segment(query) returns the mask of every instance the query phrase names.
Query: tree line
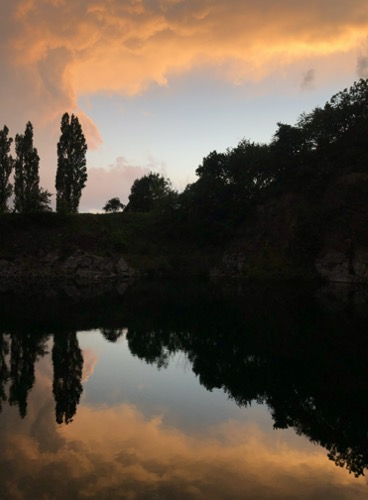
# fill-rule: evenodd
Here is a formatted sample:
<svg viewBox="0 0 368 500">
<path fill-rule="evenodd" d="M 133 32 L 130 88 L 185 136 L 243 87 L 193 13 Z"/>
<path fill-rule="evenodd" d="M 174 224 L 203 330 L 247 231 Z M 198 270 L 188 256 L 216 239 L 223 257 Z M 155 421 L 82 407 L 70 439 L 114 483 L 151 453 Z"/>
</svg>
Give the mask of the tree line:
<svg viewBox="0 0 368 500">
<path fill-rule="evenodd" d="M 226 230 L 231 231 L 248 217 L 252 207 L 275 192 L 298 191 L 311 200 L 318 201 L 328 180 L 344 171 L 365 172 L 367 168 L 368 148 L 368 79 L 361 79 L 349 88 L 337 93 L 322 107 L 317 107 L 309 113 L 303 113 L 294 125 L 279 123 L 270 143 L 257 143 L 244 139 L 235 147 L 222 152 L 212 151 L 203 160 L 196 170 L 198 180 L 188 185 L 181 194 L 173 189 L 170 180 L 159 174 L 152 172 L 133 182 L 127 207 L 116 197 L 109 199 L 103 208 L 104 212 L 158 212 L 164 215 L 165 224 L 172 216 L 172 225 L 182 234 L 183 230 L 205 234 L 217 234 Z M 14 195 L 14 212 L 26 213 L 50 210 L 50 193 L 39 187 L 39 155 L 33 145 L 33 127 L 29 121 L 24 134 L 15 136 L 16 159 L 11 158 L 10 150 L 12 142 L 6 125 L 0 133 L 0 214 L 9 211 L 8 200 Z M 57 146 L 56 209 L 58 213 L 77 213 L 82 190 L 87 181 L 86 158 L 87 145 L 77 117 L 66 112 L 61 119 L 61 135 Z M 14 186 L 9 180 L 14 170 Z"/>
<path fill-rule="evenodd" d="M 321 197 L 327 185 L 334 177 L 351 172 L 368 172 L 368 79 L 360 79 L 351 86 L 337 93 L 322 107 L 316 107 L 309 113 L 303 113 L 294 125 L 277 122 L 277 129 L 269 143 L 258 143 L 244 139 L 235 147 L 222 152 L 212 151 L 203 160 L 196 170 L 198 179 L 187 186 L 181 194 L 172 189 L 170 180 L 159 174 L 151 172 L 133 183 L 125 212 L 155 212 L 164 215 L 165 224 L 171 220 L 171 228 L 181 234 L 185 231 L 203 238 L 222 237 L 228 233 L 232 234 L 237 227 L 252 218 L 253 208 L 271 198 L 289 192 L 298 193 L 315 207 L 320 203 Z"/>
<path fill-rule="evenodd" d="M 23 134 L 15 134 L 15 158 L 11 153 L 11 147 L 14 139 L 9 136 L 9 130 L 6 124 L 0 132 L 0 213 L 14 212 L 26 214 L 51 211 L 50 201 L 51 193 L 40 186 L 39 167 L 40 159 L 38 152 L 33 143 L 33 125 L 29 120 Z M 61 133 L 57 148 L 57 166 L 55 186 L 56 190 L 56 209 L 57 213 L 77 214 L 82 191 L 85 186 L 87 179 L 86 159 L 87 143 L 77 116 L 64 113 L 61 120 Z M 9 202 L 13 198 L 13 208 L 9 208 Z"/>
</svg>

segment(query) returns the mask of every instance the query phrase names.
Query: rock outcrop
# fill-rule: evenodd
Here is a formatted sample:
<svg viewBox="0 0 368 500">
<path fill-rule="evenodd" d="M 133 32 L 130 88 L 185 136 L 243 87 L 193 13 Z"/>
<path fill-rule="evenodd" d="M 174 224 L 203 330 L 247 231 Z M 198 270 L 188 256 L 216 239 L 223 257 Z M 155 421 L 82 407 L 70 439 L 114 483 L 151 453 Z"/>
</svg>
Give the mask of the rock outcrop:
<svg viewBox="0 0 368 500">
<path fill-rule="evenodd" d="M 350 173 L 337 178 L 329 185 L 321 202 L 329 216 L 329 222 L 325 229 L 320 250 L 314 262 L 317 271 L 323 279 L 330 282 L 353 283 L 368 283 L 368 214 L 366 202 L 368 189 L 368 175 L 363 173 Z"/>
<path fill-rule="evenodd" d="M 368 210 L 367 206 L 368 184 L 368 174 L 351 172 L 331 179 L 319 198 L 303 193 L 287 193 L 269 200 L 262 205 L 257 206 L 253 217 L 248 222 L 243 235 L 223 255 L 222 261 L 210 272 L 214 276 L 229 276 L 251 278 L 291 278 L 312 279 L 319 278 L 326 282 L 368 284 Z"/>
<path fill-rule="evenodd" d="M 315 261 L 315 265 L 318 272 L 321 277 L 330 282 L 351 283 L 368 283 L 368 251 L 359 251 L 357 255 L 349 255 L 349 253 L 332 249 L 328 249 L 320 254 Z"/>
<path fill-rule="evenodd" d="M 59 251 L 55 250 L 36 256 L 19 255 L 12 259 L 0 258 L 0 277 L 8 279 L 20 277 L 29 278 L 76 278 L 84 280 L 91 280 L 114 279 L 127 280 L 131 278 L 135 275 L 135 271 L 127 264 L 123 257 L 119 256 L 100 256 L 88 253 L 81 250 L 77 250 L 70 255 L 65 256 L 61 255 Z"/>
</svg>

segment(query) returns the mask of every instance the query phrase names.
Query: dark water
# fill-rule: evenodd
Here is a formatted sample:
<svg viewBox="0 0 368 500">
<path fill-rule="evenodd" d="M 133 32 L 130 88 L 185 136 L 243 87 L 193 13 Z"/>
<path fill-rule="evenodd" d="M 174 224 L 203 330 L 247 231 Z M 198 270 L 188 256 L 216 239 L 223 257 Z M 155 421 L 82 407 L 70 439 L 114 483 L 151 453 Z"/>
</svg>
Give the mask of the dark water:
<svg viewBox="0 0 368 500">
<path fill-rule="evenodd" d="M 121 498 L 136 499 L 259 499 L 358 499 L 367 498 L 368 436 L 368 298 L 365 289 L 354 291 L 342 288 L 318 291 L 304 287 L 238 287 L 194 282 L 169 284 L 146 282 L 126 287 L 25 287 L 14 290 L 5 287 L 0 294 L 0 497 L 10 499 Z"/>
</svg>

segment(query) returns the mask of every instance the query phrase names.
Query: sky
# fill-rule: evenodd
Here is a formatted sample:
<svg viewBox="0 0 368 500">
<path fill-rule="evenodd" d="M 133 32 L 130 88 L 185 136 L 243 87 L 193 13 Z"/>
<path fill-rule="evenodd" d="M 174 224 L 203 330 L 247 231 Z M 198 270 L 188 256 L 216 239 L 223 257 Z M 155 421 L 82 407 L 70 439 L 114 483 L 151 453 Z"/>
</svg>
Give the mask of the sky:
<svg viewBox="0 0 368 500">
<path fill-rule="evenodd" d="M 57 163 L 56 146 L 60 136 L 60 120 L 64 112 L 75 113 L 81 122 L 89 147 L 87 155 L 88 179 L 80 204 L 80 212 L 99 211 L 108 199 L 117 196 L 126 203 L 133 181 L 152 170 L 171 179 L 174 188 L 180 191 L 196 179 L 195 169 L 212 150 L 222 151 L 235 146 L 244 138 L 256 142 L 269 142 L 279 122 L 294 124 L 299 115 L 325 103 L 335 93 L 351 85 L 358 79 L 368 77 L 368 0 L 175 0 L 0 0 L 0 128 L 7 124 L 11 137 L 23 132 L 29 119 L 34 127 L 34 143 L 41 158 L 40 169 L 41 185 L 53 193 Z"/>
</svg>

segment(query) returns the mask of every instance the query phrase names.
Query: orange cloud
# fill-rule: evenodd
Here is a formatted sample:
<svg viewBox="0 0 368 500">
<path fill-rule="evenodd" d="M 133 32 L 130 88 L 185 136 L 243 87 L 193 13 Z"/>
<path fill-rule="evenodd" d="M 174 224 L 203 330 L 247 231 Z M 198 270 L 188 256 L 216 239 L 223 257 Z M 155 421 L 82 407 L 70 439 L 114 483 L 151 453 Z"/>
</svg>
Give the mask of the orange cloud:
<svg viewBox="0 0 368 500">
<path fill-rule="evenodd" d="M 134 406 L 123 404 L 114 408 L 97 410 L 86 406 L 80 406 L 73 424 L 56 428 L 59 439 L 52 448 L 45 446 L 48 438 L 37 425 L 37 420 L 33 424 L 33 431 L 39 438 L 16 432 L 9 434 L 1 461 L 11 466 L 6 487 L 9 491 L 17 486 L 20 499 L 24 483 L 41 491 L 54 492 L 56 487 L 58 495 L 80 491 L 86 497 L 114 497 L 122 495 L 126 498 L 154 497 L 211 498 L 215 499 L 247 497 L 268 498 L 298 498 L 303 491 L 313 499 L 323 494 L 331 498 L 343 494 L 350 498 L 364 498 L 366 484 L 364 478 L 358 480 L 328 461 L 324 450 L 306 443 L 299 437 L 287 438 L 293 431 L 280 431 L 267 434 L 254 424 L 228 421 L 216 426 L 201 434 L 189 434 L 179 429 L 164 425 L 162 417 L 158 416 L 148 419 Z"/>
<path fill-rule="evenodd" d="M 185 72 L 197 66 L 220 67 L 226 64 L 227 70 L 223 75 L 233 82 L 261 79 L 280 65 L 296 62 L 310 56 L 321 58 L 354 50 L 367 33 L 368 19 L 362 8 L 364 2 L 356 2 L 353 7 L 347 2 L 340 2 L 344 15 L 336 16 L 336 2 L 328 8 L 314 2 L 302 5 L 296 2 L 223 2 L 204 2 L 189 2 L 163 3 L 163 8 L 134 15 L 118 9 L 111 16 L 111 4 L 101 4 L 97 10 L 90 11 L 93 20 L 90 25 L 91 33 L 100 25 L 109 35 L 100 38 L 91 45 L 86 55 L 75 64 L 72 71 L 75 88 L 80 92 L 92 92 L 105 89 L 132 94 L 142 91 L 151 82 L 163 85 L 168 84 L 171 74 Z"/>
<path fill-rule="evenodd" d="M 89 348 L 85 349 L 83 349 L 83 364 L 82 381 L 83 383 L 87 381 L 93 374 L 96 367 L 98 361 L 98 357 L 97 353 L 93 350 Z"/>
<path fill-rule="evenodd" d="M 69 97 L 70 103 L 75 105 L 75 96 L 85 92 L 111 91 L 131 94 L 141 92 L 151 81 L 163 85 L 168 82 L 171 74 L 185 72 L 198 65 L 219 66 L 229 62 L 233 69 L 226 74 L 234 80 L 259 78 L 267 74 L 271 68 L 297 61 L 310 56 L 323 57 L 355 50 L 368 31 L 368 10 L 365 0 L 347 0 L 299 2 L 288 0 L 261 0 L 257 2 L 240 0 L 165 1 L 149 3 L 138 0 L 112 0 L 108 2 L 83 0 L 74 3 L 58 0 L 17 0 L 5 19 L 15 26 L 14 35 L 7 38 L 13 62 L 22 67 L 39 65 L 39 82 L 51 92 L 60 91 Z"/>
</svg>

